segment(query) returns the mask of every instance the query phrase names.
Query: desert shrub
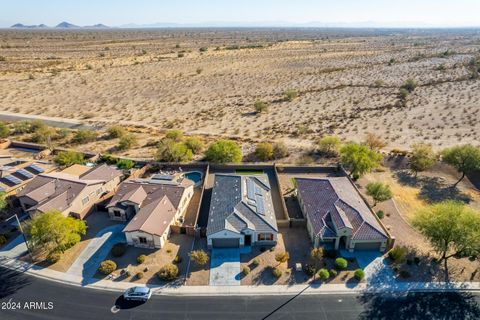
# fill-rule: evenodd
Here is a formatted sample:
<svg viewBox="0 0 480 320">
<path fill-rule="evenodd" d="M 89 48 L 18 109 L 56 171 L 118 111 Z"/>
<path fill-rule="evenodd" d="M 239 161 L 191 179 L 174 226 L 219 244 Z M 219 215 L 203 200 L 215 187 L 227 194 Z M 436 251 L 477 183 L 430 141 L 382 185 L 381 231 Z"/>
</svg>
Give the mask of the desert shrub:
<svg viewBox="0 0 480 320">
<path fill-rule="evenodd" d="M 159 142 L 157 150 L 157 161 L 176 162 L 186 162 L 190 161 L 193 157 L 192 149 L 191 151 L 186 144 L 182 142 L 176 142 L 173 140 L 168 138 L 164 138 Z"/>
<path fill-rule="evenodd" d="M 399 97 L 404 100 L 405 99 L 407 98 L 410 93 L 407 89 L 403 88 L 402 87 L 399 91 Z"/>
<path fill-rule="evenodd" d="M 97 138 L 97 134 L 95 131 L 84 129 L 82 129 L 77 131 L 72 139 L 72 142 L 80 144 L 92 142 L 96 140 Z"/>
<path fill-rule="evenodd" d="M 178 58 L 182 58 L 186 55 L 183 53 L 178 53 L 177 56 Z"/>
<path fill-rule="evenodd" d="M 208 254 L 205 251 L 201 250 L 194 250 L 189 253 L 189 257 L 198 265 L 202 266 L 206 265 L 209 260 Z"/>
<path fill-rule="evenodd" d="M 283 142 L 277 142 L 273 144 L 273 158 L 275 159 L 279 159 L 287 157 L 289 154 L 288 148 L 286 146 Z"/>
<path fill-rule="evenodd" d="M 126 251 L 126 244 L 124 243 L 117 243 L 115 244 L 114 244 L 111 250 L 111 252 L 112 256 L 116 257 L 120 257 L 123 256 Z"/>
<path fill-rule="evenodd" d="M 118 147 L 119 150 L 127 150 L 131 148 L 137 144 L 137 139 L 135 135 L 131 134 L 127 134 L 121 137 L 120 136 Z"/>
<path fill-rule="evenodd" d="M 255 154 L 259 160 L 264 161 L 268 161 L 273 159 L 274 154 L 273 145 L 267 142 L 263 142 L 256 145 Z"/>
<path fill-rule="evenodd" d="M 210 145 L 208 149 L 205 154 L 207 160 L 212 162 L 219 163 L 237 163 L 241 162 L 242 158 L 242 152 L 240 147 L 235 141 L 227 140 L 218 140 Z"/>
<path fill-rule="evenodd" d="M 144 277 L 144 273 L 142 272 L 137 272 L 139 273 L 135 273 L 137 274 L 135 275 L 137 279 L 142 279 Z"/>
<path fill-rule="evenodd" d="M 354 273 L 354 277 L 359 281 L 362 281 L 360 280 L 364 279 L 365 275 L 364 271 L 361 269 L 356 269 Z"/>
<path fill-rule="evenodd" d="M 341 141 L 337 136 L 324 136 L 319 140 L 318 145 L 318 151 L 322 154 L 326 155 L 327 156 L 337 156 L 339 152 Z"/>
<path fill-rule="evenodd" d="M 385 215 L 384 211 L 380 210 L 376 212 L 376 214 L 379 219 L 383 219 Z"/>
<path fill-rule="evenodd" d="M 418 84 L 417 83 L 414 79 L 407 79 L 404 83 L 402 87 L 402 88 L 407 90 L 407 91 L 411 93 L 412 92 L 415 90 Z"/>
<path fill-rule="evenodd" d="M 205 52 L 209 49 L 206 47 L 200 47 L 199 50 L 201 52 Z"/>
<path fill-rule="evenodd" d="M 298 91 L 294 89 L 289 89 L 284 92 L 284 99 L 287 101 L 292 101 L 296 98 L 298 97 Z"/>
<path fill-rule="evenodd" d="M 203 69 L 201 68 L 197 68 L 196 71 L 197 74 L 201 74 L 203 71 Z"/>
<path fill-rule="evenodd" d="M 367 194 L 373 198 L 374 202 L 373 206 L 376 206 L 378 202 L 382 202 L 390 199 L 394 196 L 391 190 L 389 185 L 381 183 L 382 182 L 371 182 L 366 185 L 367 193 Z"/>
<path fill-rule="evenodd" d="M 335 269 L 330 269 L 330 271 L 329 271 L 331 276 L 334 278 L 335 277 L 338 275 L 338 271 Z"/>
<path fill-rule="evenodd" d="M 99 269 L 98 269 L 100 273 L 107 275 L 112 273 L 113 272 L 117 269 L 117 266 L 115 262 L 111 260 L 106 260 L 102 262 L 101 263 Z"/>
<path fill-rule="evenodd" d="M 130 277 L 131 276 L 131 272 L 128 270 L 124 272 L 124 274 L 126 277 Z"/>
<path fill-rule="evenodd" d="M 161 267 L 157 275 L 160 279 L 166 281 L 170 281 L 176 279 L 178 276 L 179 270 L 177 266 L 173 264 L 169 263 Z"/>
<path fill-rule="evenodd" d="M 284 252 L 280 252 L 275 255 L 275 259 L 279 264 L 287 262 L 289 259 L 289 253 L 285 251 Z"/>
<path fill-rule="evenodd" d="M 204 144 L 202 140 L 200 138 L 196 137 L 188 137 L 184 142 L 187 147 L 191 150 L 193 154 L 199 154 L 202 150 L 204 148 Z"/>
<path fill-rule="evenodd" d="M 316 272 L 316 267 L 314 265 L 310 264 L 305 264 L 303 270 L 308 276 L 312 277 Z"/>
<path fill-rule="evenodd" d="M 6 244 L 7 240 L 6 236 L 2 234 L 1 236 L 0 234 L 0 246 L 4 246 L 2 245 Z"/>
<path fill-rule="evenodd" d="M 48 254 L 46 258 L 49 263 L 53 263 L 52 264 L 57 262 L 60 261 L 61 257 L 61 252 L 59 251 L 53 251 Z"/>
<path fill-rule="evenodd" d="M 328 270 L 323 268 L 318 271 L 318 274 L 321 280 L 325 280 L 329 278 L 330 276 L 330 274 Z"/>
<path fill-rule="evenodd" d="M 35 133 L 31 136 L 31 141 L 35 143 L 49 143 L 54 139 L 56 134 L 56 130 L 53 128 L 45 125 L 37 127 L 33 127 L 33 121 L 32 124 L 32 128 L 35 128 L 33 132 Z M 42 123 L 43 125 L 43 122 L 39 122 Z"/>
<path fill-rule="evenodd" d="M 114 139 L 115 138 L 119 138 L 125 135 L 126 133 L 126 131 L 124 127 L 117 125 L 113 126 L 112 126 L 107 129 L 107 132 L 110 138 Z"/>
<path fill-rule="evenodd" d="M 31 132 L 31 125 L 29 121 L 25 121 L 19 121 L 14 123 L 14 130 L 15 134 L 22 134 Z"/>
<path fill-rule="evenodd" d="M 3 122 L 0 122 L 0 139 L 5 138 L 7 138 L 10 134 L 10 130 L 7 125 Z"/>
<path fill-rule="evenodd" d="M 182 130 L 177 129 L 174 129 L 166 131 L 165 136 L 168 139 L 170 139 L 176 142 L 178 142 L 182 140 L 183 136 L 184 135 Z"/>
<path fill-rule="evenodd" d="M 173 261 L 173 263 L 178 264 L 180 264 L 182 261 L 182 257 L 178 255 L 176 255 Z"/>
<path fill-rule="evenodd" d="M 277 279 L 281 277 L 283 273 L 279 268 L 272 268 L 272 274 L 276 279 L 277 277 Z"/>
<path fill-rule="evenodd" d="M 256 267 L 260 264 L 258 259 L 253 259 L 252 263 L 253 267 Z"/>
<path fill-rule="evenodd" d="M 248 266 L 244 266 L 242 270 L 242 272 L 244 275 L 248 275 L 250 272 L 251 271 L 249 267 Z"/>
<path fill-rule="evenodd" d="M 135 163 L 134 161 L 127 159 L 119 159 L 116 164 L 118 168 L 124 170 L 128 170 L 134 167 Z"/>
<path fill-rule="evenodd" d="M 265 102 L 261 100 L 257 100 L 254 104 L 254 108 L 256 113 L 259 113 L 268 112 L 268 104 Z"/>
<path fill-rule="evenodd" d="M 140 264 L 144 263 L 146 259 L 146 256 L 144 255 L 139 255 L 137 258 L 137 262 Z"/>
<path fill-rule="evenodd" d="M 345 259 L 341 257 L 337 258 L 336 258 L 334 263 L 335 267 L 336 268 L 340 270 L 346 269 L 348 265 L 348 261 Z"/>
<path fill-rule="evenodd" d="M 364 142 L 370 149 L 375 150 L 380 150 L 386 147 L 387 146 L 387 142 L 380 137 L 379 135 L 369 132 L 368 132 L 365 138 L 365 140 Z"/>
<path fill-rule="evenodd" d="M 53 161 L 57 164 L 61 166 L 70 166 L 74 164 L 84 164 L 84 158 L 83 154 L 73 151 L 60 151 L 53 159 Z"/>
<path fill-rule="evenodd" d="M 388 252 L 388 256 L 391 261 L 392 259 L 392 262 L 398 263 L 402 261 L 405 257 L 407 253 L 407 249 L 404 247 L 400 246 L 396 246 Z"/>
</svg>

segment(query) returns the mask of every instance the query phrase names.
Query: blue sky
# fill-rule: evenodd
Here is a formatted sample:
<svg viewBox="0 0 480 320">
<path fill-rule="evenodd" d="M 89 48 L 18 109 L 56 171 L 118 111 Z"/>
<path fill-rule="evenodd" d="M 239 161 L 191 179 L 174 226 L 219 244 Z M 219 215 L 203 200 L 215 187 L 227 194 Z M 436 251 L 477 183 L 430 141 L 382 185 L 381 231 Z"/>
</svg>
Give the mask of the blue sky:
<svg viewBox="0 0 480 320">
<path fill-rule="evenodd" d="M 4 0 L 2 4 L 0 14 L 0 26 L 5 27 L 17 22 L 28 24 L 44 23 L 48 25 L 54 25 L 64 20 L 79 25 L 89 25 L 99 23 L 115 26 L 131 23 L 148 24 L 159 22 L 185 23 L 242 22 L 258 23 L 263 22 L 304 23 L 312 21 L 326 23 L 340 22 L 344 23 L 375 22 L 388 25 L 395 24 L 402 24 L 406 26 L 420 25 L 445 26 L 480 26 L 480 0 L 282 0 L 120 0 Z"/>
</svg>

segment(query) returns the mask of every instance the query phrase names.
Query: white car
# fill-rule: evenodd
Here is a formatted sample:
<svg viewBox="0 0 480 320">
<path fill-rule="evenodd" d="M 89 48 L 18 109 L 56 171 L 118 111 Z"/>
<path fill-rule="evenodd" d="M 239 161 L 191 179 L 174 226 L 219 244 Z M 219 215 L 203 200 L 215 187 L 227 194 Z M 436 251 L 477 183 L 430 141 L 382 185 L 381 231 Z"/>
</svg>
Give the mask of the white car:
<svg viewBox="0 0 480 320">
<path fill-rule="evenodd" d="M 123 296 L 125 300 L 136 300 L 145 301 L 149 300 L 152 294 L 152 291 L 147 287 L 141 286 L 137 286 L 128 289 L 124 292 Z"/>
</svg>

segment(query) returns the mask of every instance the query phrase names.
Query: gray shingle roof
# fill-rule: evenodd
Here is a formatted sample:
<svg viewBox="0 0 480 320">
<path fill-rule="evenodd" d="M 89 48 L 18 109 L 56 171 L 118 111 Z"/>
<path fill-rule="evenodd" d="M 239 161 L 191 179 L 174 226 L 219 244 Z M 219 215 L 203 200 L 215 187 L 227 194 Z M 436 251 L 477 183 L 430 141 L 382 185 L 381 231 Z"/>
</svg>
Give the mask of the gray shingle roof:
<svg viewBox="0 0 480 320">
<path fill-rule="evenodd" d="M 266 174 L 254 175 L 216 174 L 212 193 L 207 230 L 207 236 L 223 230 L 229 230 L 236 233 L 241 233 L 246 227 L 257 232 L 267 232 L 278 231 L 268 178 Z"/>
<path fill-rule="evenodd" d="M 310 178 L 295 178 L 299 195 L 303 201 L 308 219 L 312 225 L 314 233 L 322 238 L 335 236 L 335 225 L 338 228 L 347 228 L 352 230 L 352 239 L 357 240 L 381 240 L 389 238 L 381 226 L 354 187 L 346 177 L 329 178 L 316 179 Z"/>
</svg>

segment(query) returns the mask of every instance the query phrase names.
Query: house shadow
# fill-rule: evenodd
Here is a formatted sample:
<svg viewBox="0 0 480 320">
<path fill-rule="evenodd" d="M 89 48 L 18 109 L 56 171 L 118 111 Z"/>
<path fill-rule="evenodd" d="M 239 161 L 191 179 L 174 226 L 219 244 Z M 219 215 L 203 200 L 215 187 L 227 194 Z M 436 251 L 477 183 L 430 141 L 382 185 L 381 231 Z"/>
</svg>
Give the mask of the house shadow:
<svg viewBox="0 0 480 320">
<path fill-rule="evenodd" d="M 396 176 L 400 184 L 411 187 L 419 188 L 420 190 L 418 197 L 430 203 L 435 203 L 447 200 L 454 200 L 469 203 L 473 200 L 469 195 L 462 192 L 455 186 L 445 183 L 444 179 L 437 177 L 416 176 L 410 173 L 406 170 L 396 172 Z"/>
<path fill-rule="evenodd" d="M 19 290 L 31 284 L 31 281 L 28 276 L 20 272 L 12 270 L 5 268 L 0 268 L 0 300 L 14 294 Z"/>
</svg>

